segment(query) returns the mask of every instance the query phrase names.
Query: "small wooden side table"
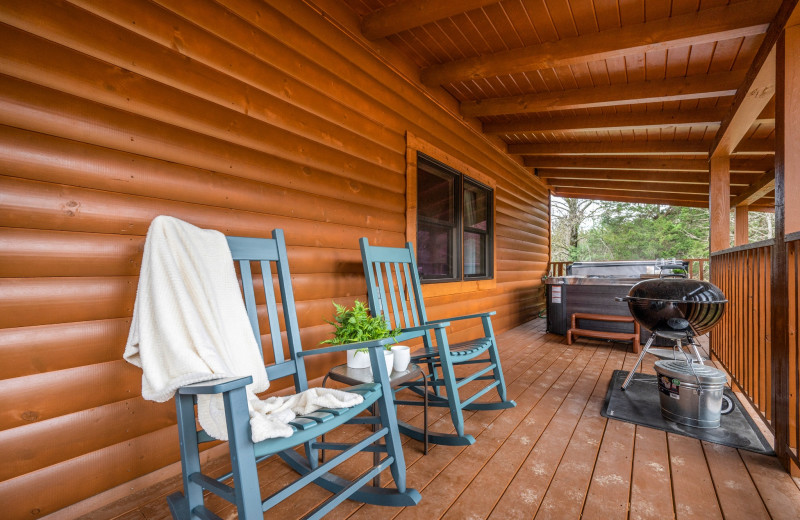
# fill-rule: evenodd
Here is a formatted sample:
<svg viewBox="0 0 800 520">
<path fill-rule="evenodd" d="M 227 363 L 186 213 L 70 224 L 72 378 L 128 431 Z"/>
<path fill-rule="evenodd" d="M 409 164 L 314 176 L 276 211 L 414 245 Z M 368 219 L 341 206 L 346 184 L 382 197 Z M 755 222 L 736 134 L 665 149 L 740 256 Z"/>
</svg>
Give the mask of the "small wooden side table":
<svg viewBox="0 0 800 520">
<path fill-rule="evenodd" d="M 416 363 L 409 363 L 407 370 L 400 372 L 392 370 L 390 377 L 390 387 L 397 390 L 417 382 L 422 378 L 424 387 L 423 415 L 424 447 L 423 453 L 427 456 L 428 448 L 428 377 Z M 371 368 L 350 368 L 345 364 L 332 367 L 321 383 L 324 388 L 329 379 L 348 385 L 355 385 L 374 382 Z M 380 486 L 380 474 L 373 479 L 373 485 Z M 374 463 L 378 463 L 379 455 L 376 451 L 373 455 Z M 373 414 L 378 412 L 373 406 Z M 322 455 L 323 462 L 325 456 L 323 450 Z"/>
</svg>

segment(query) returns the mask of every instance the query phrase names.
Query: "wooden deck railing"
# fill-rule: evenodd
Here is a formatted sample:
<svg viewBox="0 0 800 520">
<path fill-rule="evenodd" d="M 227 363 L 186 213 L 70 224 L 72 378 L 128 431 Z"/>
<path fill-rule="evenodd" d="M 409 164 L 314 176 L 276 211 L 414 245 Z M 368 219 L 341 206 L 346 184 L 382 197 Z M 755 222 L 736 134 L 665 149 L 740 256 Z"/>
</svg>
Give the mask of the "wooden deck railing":
<svg viewBox="0 0 800 520">
<path fill-rule="evenodd" d="M 688 263 L 688 272 L 689 278 L 694 278 L 702 280 L 708 279 L 709 273 L 709 264 L 707 258 L 691 258 L 687 259 L 683 259 L 683 261 Z M 568 261 L 559 261 L 557 262 L 549 262 L 548 271 L 551 276 L 565 276 L 567 273 L 567 267 L 574 262 Z"/>
<path fill-rule="evenodd" d="M 769 364 L 770 356 L 770 292 L 772 239 L 734 248 L 712 255 L 711 266 L 711 281 L 722 290 L 728 300 L 725 314 L 711 335 L 710 348 L 720 360 L 742 390 L 765 419 L 771 418 L 771 372 Z"/>
<path fill-rule="evenodd" d="M 568 261 L 560 261 L 558 262 L 549 262 L 548 268 L 548 272 L 550 275 L 555 277 L 560 276 L 565 276 L 567 272 L 567 267 L 574 262 Z"/>
<path fill-rule="evenodd" d="M 795 456 L 795 462 L 800 469 L 800 427 L 800 340 L 798 333 L 800 326 L 800 313 L 798 307 L 800 307 L 800 233 L 794 233 L 786 237 L 788 273 L 789 303 L 788 307 L 789 369 L 789 445 Z"/>
<path fill-rule="evenodd" d="M 690 278 L 704 280 L 708 279 L 709 275 L 709 264 L 707 258 L 691 258 L 682 260 L 688 264 L 688 277 Z"/>
<path fill-rule="evenodd" d="M 772 239 L 713 253 L 711 260 L 711 281 L 724 292 L 728 299 L 726 314 L 711 333 L 710 347 L 712 352 L 724 365 L 738 386 L 774 431 L 776 414 L 773 405 L 772 329 L 771 270 L 775 244 Z M 788 302 L 788 395 L 782 397 L 780 407 L 788 406 L 788 445 L 793 463 L 799 470 L 800 429 L 798 425 L 800 417 L 800 343 L 798 339 L 800 294 L 800 233 L 793 233 L 778 247 L 786 247 L 789 295 Z M 784 409 L 782 415 L 787 417 Z"/>
</svg>

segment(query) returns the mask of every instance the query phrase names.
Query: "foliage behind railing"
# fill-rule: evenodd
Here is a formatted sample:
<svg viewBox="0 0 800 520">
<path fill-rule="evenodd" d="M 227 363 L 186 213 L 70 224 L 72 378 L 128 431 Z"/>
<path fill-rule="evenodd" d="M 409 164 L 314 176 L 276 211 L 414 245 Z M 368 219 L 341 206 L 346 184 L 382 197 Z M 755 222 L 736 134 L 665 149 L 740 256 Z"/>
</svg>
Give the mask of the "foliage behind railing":
<svg viewBox="0 0 800 520">
<path fill-rule="evenodd" d="M 688 263 L 688 270 L 689 278 L 698 278 L 702 280 L 708 279 L 709 275 L 709 266 L 707 258 L 692 258 L 688 259 L 683 259 L 683 261 Z M 548 267 L 548 273 L 552 276 L 565 276 L 567 273 L 567 267 L 573 263 L 572 261 L 559 261 L 555 262 L 549 262 Z"/>
</svg>

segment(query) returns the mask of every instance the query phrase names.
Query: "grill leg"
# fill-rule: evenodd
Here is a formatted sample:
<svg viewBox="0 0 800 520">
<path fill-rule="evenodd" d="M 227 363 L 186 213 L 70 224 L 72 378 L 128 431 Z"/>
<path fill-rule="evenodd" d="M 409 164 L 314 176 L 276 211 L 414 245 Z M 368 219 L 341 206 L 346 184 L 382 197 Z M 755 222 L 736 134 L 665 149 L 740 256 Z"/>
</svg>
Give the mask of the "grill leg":
<svg viewBox="0 0 800 520">
<path fill-rule="evenodd" d="M 647 341 L 638 358 L 635 366 L 629 373 L 621 387 L 624 392 L 630 383 L 636 371 L 640 365 L 645 355 L 652 344 L 657 334 L 653 333 Z"/>
<path fill-rule="evenodd" d="M 693 351 L 698 363 L 702 365 L 704 364 L 704 361 L 700 352 L 698 346 L 693 337 L 689 337 L 689 343 L 691 344 Z"/>
</svg>

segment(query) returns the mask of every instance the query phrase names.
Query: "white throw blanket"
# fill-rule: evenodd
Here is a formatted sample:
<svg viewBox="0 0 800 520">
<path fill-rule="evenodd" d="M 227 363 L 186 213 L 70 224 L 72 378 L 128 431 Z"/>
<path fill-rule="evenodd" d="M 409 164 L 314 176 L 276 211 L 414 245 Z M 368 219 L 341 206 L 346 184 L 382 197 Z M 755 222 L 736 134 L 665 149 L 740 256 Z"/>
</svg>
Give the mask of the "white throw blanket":
<svg viewBox="0 0 800 520">
<path fill-rule="evenodd" d="M 229 377 L 253 376 L 253 383 L 246 387 L 253 441 L 292 436 L 292 428 L 287 424 L 298 414 L 306 414 L 318 409 L 351 407 L 363 401 L 360 395 L 332 389 L 315 388 L 292 396 L 272 397 L 262 401 L 254 394 L 266 391 L 270 384 L 246 313 L 231 255 L 224 235 L 218 231 L 201 229 L 172 217 L 158 216 L 152 222 L 147 235 L 131 327 L 123 359 L 143 369 L 142 394 L 145 399 L 161 402 L 168 401 L 179 387 L 189 384 Z M 198 399 L 198 418 L 203 429 L 214 438 L 228 440 L 222 395 L 200 395 Z"/>
</svg>

